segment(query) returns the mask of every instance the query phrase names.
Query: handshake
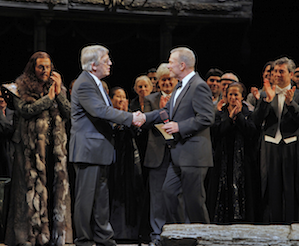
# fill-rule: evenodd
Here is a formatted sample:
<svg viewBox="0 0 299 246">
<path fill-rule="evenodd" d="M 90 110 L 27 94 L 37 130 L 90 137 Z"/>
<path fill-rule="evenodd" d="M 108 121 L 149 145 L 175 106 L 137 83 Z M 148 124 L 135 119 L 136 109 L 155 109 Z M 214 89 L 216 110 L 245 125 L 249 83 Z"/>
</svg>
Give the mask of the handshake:
<svg viewBox="0 0 299 246">
<path fill-rule="evenodd" d="M 146 122 L 146 118 L 145 114 L 144 114 L 140 111 L 136 111 L 138 112 L 134 112 L 133 115 L 133 119 L 132 124 L 138 127 L 140 127 Z"/>
</svg>

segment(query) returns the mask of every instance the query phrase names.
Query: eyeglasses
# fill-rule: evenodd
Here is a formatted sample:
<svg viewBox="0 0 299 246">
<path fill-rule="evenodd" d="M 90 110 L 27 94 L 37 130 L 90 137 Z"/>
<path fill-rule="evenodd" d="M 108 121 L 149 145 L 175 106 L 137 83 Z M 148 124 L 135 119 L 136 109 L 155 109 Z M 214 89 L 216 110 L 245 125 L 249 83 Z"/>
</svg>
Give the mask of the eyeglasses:
<svg viewBox="0 0 299 246">
<path fill-rule="evenodd" d="M 110 63 L 112 63 L 110 58 L 107 59 L 100 62 L 103 64 L 108 65 Z"/>
</svg>

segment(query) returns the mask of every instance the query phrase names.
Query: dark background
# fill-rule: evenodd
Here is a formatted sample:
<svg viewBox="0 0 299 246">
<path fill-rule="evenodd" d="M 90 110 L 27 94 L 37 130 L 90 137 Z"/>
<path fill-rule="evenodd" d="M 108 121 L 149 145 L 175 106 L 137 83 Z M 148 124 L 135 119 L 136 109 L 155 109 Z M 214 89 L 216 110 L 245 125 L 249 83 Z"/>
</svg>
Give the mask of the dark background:
<svg viewBox="0 0 299 246">
<path fill-rule="evenodd" d="M 253 85 L 261 86 L 261 69 L 266 62 L 282 56 L 287 56 L 294 59 L 296 63 L 299 62 L 299 36 L 296 34 L 299 16 L 299 1 L 295 0 L 280 1 L 262 0 L 254 0 L 252 20 L 240 22 L 228 21 L 218 21 L 206 23 L 189 23 L 179 22 L 173 31 L 173 46 L 183 45 L 191 47 L 196 53 L 198 61 L 196 67 L 200 75 L 204 76 L 211 67 L 217 67 L 224 71 L 233 71 L 238 74 L 241 80 L 248 88 Z M 160 59 L 160 33 L 159 20 L 150 23 L 126 22 L 112 22 L 108 19 L 99 21 L 52 20 L 47 27 L 47 51 L 52 57 L 56 68 L 63 76 L 66 86 L 80 74 L 79 55 L 81 48 L 87 44 L 103 44 L 109 48 L 113 63 L 112 72 L 110 76 L 104 79 L 111 87 L 118 85 L 124 87 L 129 93 L 130 99 L 135 96 L 132 88 L 135 78 L 139 75 L 145 73 L 149 68 L 156 67 L 162 62 L 168 61 Z M 33 32 L 34 20 L 29 18 L 0 17 L 0 82 L 2 83 L 13 80 L 21 74 L 29 58 L 33 53 Z"/>
</svg>

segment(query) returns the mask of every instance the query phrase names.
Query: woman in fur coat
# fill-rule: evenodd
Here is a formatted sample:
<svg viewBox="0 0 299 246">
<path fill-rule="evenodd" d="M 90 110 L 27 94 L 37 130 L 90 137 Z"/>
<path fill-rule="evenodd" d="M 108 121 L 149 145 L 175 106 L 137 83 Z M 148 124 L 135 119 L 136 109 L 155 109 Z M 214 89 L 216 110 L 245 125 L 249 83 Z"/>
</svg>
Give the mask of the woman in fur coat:
<svg viewBox="0 0 299 246">
<path fill-rule="evenodd" d="M 18 121 L 13 140 L 16 146 L 16 151 L 12 177 L 10 207 L 5 242 L 8 246 L 23 245 L 27 246 L 42 245 L 62 245 L 73 242 L 71 220 L 70 196 L 67 167 L 67 154 L 66 145 L 67 139 L 65 127 L 65 123 L 70 117 L 70 104 L 63 92 L 60 75 L 54 71 L 50 56 L 44 52 L 36 52 L 30 59 L 25 68 L 24 72 L 16 81 L 18 96 L 13 96 L 13 103 L 18 117 Z"/>
</svg>

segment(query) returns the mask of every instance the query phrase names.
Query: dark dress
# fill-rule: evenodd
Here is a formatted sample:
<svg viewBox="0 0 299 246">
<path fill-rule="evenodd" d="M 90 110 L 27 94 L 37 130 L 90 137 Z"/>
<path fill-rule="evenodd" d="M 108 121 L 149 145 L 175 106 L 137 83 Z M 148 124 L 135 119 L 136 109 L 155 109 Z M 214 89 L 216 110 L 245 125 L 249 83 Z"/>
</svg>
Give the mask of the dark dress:
<svg viewBox="0 0 299 246">
<path fill-rule="evenodd" d="M 149 222 L 149 182 L 148 184 L 149 169 L 146 167 L 144 167 L 145 152 L 146 152 L 148 140 L 148 129 L 140 128 L 138 128 L 137 133 L 135 138 L 136 142 L 139 152 L 142 171 L 143 182 L 144 190 L 144 195 L 142 207 L 141 224 L 140 226 L 139 237 L 142 241 L 146 242 L 150 240 L 149 235 L 151 231 L 151 228 Z M 136 96 L 135 98 L 131 100 L 129 107 L 130 112 L 142 111 L 141 106 L 139 100 L 139 96 Z"/>
<path fill-rule="evenodd" d="M 136 143 L 139 151 L 141 164 L 142 167 L 143 179 L 145 187 L 147 185 L 148 175 L 148 169 L 143 166 L 145 156 L 145 152 L 147 147 L 148 137 L 148 130 L 146 129 L 142 129 L 142 130 L 139 128 L 136 135 Z M 138 96 L 133 99 L 132 100 L 129 106 L 129 110 L 132 112 L 141 111 L 141 106 L 139 102 L 139 96 Z"/>
<path fill-rule="evenodd" d="M 110 199 L 110 222 L 114 231 L 114 239 L 123 239 L 138 240 L 139 234 L 139 229 L 141 214 L 144 192 L 140 158 L 136 143 L 134 137 L 134 131 L 129 128 L 122 125 L 116 125 L 115 130 L 115 159 L 113 163 L 110 167 L 109 185 Z"/>
<path fill-rule="evenodd" d="M 215 122 L 212 128 L 212 136 L 215 144 L 214 167 L 210 169 L 208 173 L 207 196 L 207 205 L 209 212 L 211 222 L 218 223 L 253 222 L 258 221 L 259 213 L 260 181 L 259 168 L 257 162 L 257 151 L 255 147 L 257 144 L 257 131 L 255 126 L 250 117 L 251 113 L 244 103 L 241 111 L 237 116 L 235 122 L 230 118 L 227 107 L 223 107 L 222 110 L 217 112 L 215 118 Z"/>
</svg>

